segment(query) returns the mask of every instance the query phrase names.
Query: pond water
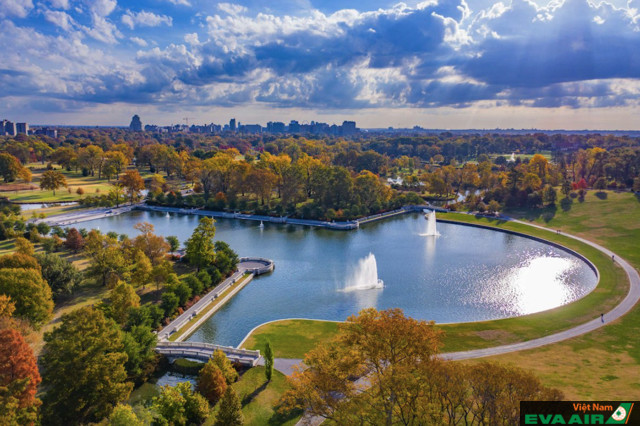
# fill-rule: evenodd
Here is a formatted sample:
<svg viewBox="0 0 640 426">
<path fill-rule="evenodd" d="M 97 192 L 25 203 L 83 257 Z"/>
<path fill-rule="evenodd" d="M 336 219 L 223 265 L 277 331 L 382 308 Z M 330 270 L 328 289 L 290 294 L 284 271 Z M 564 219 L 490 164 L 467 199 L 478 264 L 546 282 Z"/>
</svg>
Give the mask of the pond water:
<svg viewBox="0 0 640 426">
<path fill-rule="evenodd" d="M 367 307 L 382 309 L 398 307 L 411 317 L 444 323 L 488 320 L 523 315 L 553 308 L 578 299 L 594 289 L 598 278 L 585 262 L 563 250 L 526 238 L 495 231 L 437 222 L 439 237 L 425 236 L 427 220 L 417 212 L 362 226 L 358 231 L 336 231 L 302 226 L 266 224 L 263 229 L 251 221 L 217 219 L 216 239 L 225 240 L 241 256 L 258 256 L 274 259 L 276 267 L 274 273 L 256 278 L 188 339 L 236 346 L 252 328 L 267 321 L 286 318 L 305 318 L 341 321 Z M 198 221 L 198 216 L 140 211 L 78 224 L 87 229 L 98 228 L 105 233 L 111 231 L 135 235 L 134 224 L 144 221 L 154 224 L 156 233 L 166 236 L 176 234 L 182 243 L 190 236 Z M 343 291 L 358 272 L 359 262 L 370 254 L 374 254 L 378 277 L 384 284 L 383 288 Z"/>
<path fill-rule="evenodd" d="M 77 205 L 77 202 L 62 202 L 58 203 L 26 203 L 18 204 L 21 208 L 22 211 L 26 211 L 45 208 L 52 207 Z"/>
</svg>

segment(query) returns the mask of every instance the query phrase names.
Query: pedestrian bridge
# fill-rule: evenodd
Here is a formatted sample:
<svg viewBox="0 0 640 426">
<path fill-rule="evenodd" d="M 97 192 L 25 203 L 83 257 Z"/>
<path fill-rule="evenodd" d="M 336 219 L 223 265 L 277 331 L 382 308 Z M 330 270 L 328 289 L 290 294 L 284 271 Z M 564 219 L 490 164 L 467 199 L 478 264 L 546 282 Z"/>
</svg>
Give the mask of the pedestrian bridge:
<svg viewBox="0 0 640 426">
<path fill-rule="evenodd" d="M 155 351 L 171 359 L 184 358 L 196 359 L 204 362 L 208 361 L 216 350 L 221 350 L 231 362 L 252 367 L 256 365 L 260 357 L 260 350 L 255 350 L 239 349 L 231 347 L 205 343 L 197 342 L 182 342 L 158 341 Z"/>
</svg>

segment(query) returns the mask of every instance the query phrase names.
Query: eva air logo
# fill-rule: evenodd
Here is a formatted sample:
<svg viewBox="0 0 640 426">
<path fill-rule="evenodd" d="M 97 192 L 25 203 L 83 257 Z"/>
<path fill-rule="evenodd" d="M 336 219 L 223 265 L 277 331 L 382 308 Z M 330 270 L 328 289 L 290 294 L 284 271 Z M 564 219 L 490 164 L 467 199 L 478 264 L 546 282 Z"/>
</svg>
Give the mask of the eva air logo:
<svg viewBox="0 0 640 426">
<path fill-rule="evenodd" d="M 606 424 L 626 424 L 631 413 L 633 407 L 633 403 L 621 403 L 611 416 L 607 421 Z"/>
</svg>

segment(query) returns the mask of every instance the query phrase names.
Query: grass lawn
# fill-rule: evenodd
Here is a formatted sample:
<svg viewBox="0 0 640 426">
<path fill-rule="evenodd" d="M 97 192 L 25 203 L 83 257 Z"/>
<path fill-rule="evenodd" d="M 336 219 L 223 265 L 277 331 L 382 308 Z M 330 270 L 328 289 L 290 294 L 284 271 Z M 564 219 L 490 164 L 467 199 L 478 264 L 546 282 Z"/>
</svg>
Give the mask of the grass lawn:
<svg viewBox="0 0 640 426">
<path fill-rule="evenodd" d="M 585 335 L 556 344 L 537 349 L 498 356 L 494 360 L 512 363 L 533 371 L 547 384 L 562 389 L 567 399 L 640 399 L 640 319 L 640 306 L 637 305 L 629 314 L 607 326 Z M 555 211 L 552 217 L 548 212 L 522 211 L 517 213 L 524 218 L 585 237 L 606 246 L 622 256 L 640 270 L 640 202 L 633 194 L 605 192 L 606 198 L 591 191 L 582 204 L 575 200 L 570 209 Z"/>
<path fill-rule="evenodd" d="M 303 358 L 305 353 L 314 348 L 317 344 L 325 342 L 331 339 L 338 332 L 338 323 L 325 321 L 299 320 L 283 320 L 263 325 L 256 330 L 246 341 L 243 346 L 248 349 L 257 349 L 263 351 L 267 341 L 271 343 L 275 357 L 282 358 Z"/>
<path fill-rule="evenodd" d="M 65 188 L 58 189 L 54 196 L 53 191 L 43 191 L 39 189 L 40 178 L 43 172 L 46 171 L 46 166 L 39 163 L 31 163 L 26 166 L 32 171 L 32 180 L 31 185 L 38 187 L 38 189 L 14 191 L 0 191 L 0 197 L 8 197 L 12 202 L 27 203 L 38 203 L 75 201 L 82 197 L 75 192 L 79 188 L 84 189 L 84 196 L 100 194 L 107 194 L 112 187 L 115 178 L 109 182 L 106 178 L 98 179 L 97 172 L 95 176 L 84 176 L 79 172 L 72 171 L 70 172 L 55 166 L 54 169 L 62 172 L 65 176 L 69 189 Z"/>
<path fill-rule="evenodd" d="M 242 410 L 245 425 L 276 425 L 291 426 L 296 424 L 301 416 L 300 414 L 287 417 L 281 416 L 275 412 L 274 406 L 282 395 L 288 388 L 285 376 L 274 369 L 271 382 L 267 383 L 265 378 L 264 367 L 259 366 L 249 369 L 240 377 L 238 381 L 232 385 L 242 403 Z"/>
</svg>

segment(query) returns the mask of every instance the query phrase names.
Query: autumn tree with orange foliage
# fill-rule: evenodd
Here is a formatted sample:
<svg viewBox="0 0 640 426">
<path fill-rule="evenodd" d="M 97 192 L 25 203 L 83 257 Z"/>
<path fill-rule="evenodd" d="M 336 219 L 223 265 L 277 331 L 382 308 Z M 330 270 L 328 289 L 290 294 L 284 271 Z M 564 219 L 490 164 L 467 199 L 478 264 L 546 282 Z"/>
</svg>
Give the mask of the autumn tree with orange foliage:
<svg viewBox="0 0 640 426">
<path fill-rule="evenodd" d="M 305 356 L 304 363 L 307 369 L 298 369 L 288 380 L 292 388 L 283 395 L 278 410 L 283 414 L 296 410 L 304 410 L 307 414 L 329 419 L 339 425 L 362 424 L 390 425 L 401 424 L 513 424 L 518 422 L 520 400 L 557 400 L 563 396 L 560 392 L 543 386 L 535 376 L 520 369 L 487 363 L 470 366 L 441 360 L 436 356 L 441 345 L 442 332 L 435 327 L 433 322 L 420 321 L 404 316 L 400 308 L 381 311 L 369 308 L 340 325 L 340 332 L 332 342 L 314 349 Z"/>
<path fill-rule="evenodd" d="M 21 334 L 16 330 L 7 328 L 0 330 L 0 419 L 2 424 L 34 424 L 37 419 L 38 408 L 42 402 L 35 397 L 37 388 L 41 380 L 35 357 L 32 350 L 25 341 Z"/>
<path fill-rule="evenodd" d="M 213 360 L 210 360 L 202 369 L 199 374 L 197 386 L 197 391 L 205 397 L 214 406 L 224 394 L 228 386 L 224 374 Z"/>
</svg>

